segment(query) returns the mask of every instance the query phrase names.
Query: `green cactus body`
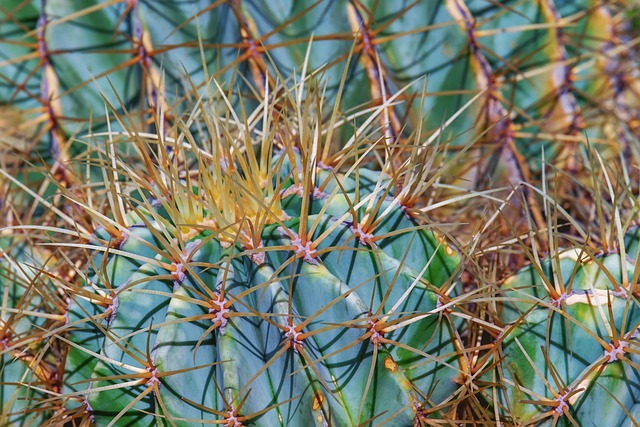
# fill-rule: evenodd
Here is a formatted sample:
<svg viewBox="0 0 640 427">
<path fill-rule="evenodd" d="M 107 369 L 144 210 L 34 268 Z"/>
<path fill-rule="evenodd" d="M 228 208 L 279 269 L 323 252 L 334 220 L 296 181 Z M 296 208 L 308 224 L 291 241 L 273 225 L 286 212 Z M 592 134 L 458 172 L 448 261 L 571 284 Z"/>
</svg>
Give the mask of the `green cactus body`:
<svg viewBox="0 0 640 427">
<path fill-rule="evenodd" d="M 47 125 L 43 131 L 55 152 L 63 150 L 58 144 L 78 129 L 79 123 L 91 118 L 93 130 L 104 128 L 102 90 L 116 110 L 122 104 L 130 113 L 151 114 L 163 100 L 173 104 L 175 95 L 190 87 L 183 73 L 197 86 L 205 83 L 209 74 L 224 82 L 238 81 L 246 102 L 254 98 L 244 82 L 232 75 L 240 72 L 261 94 L 277 70 L 286 77 L 302 72 L 309 43 L 313 40 L 306 65 L 309 71 L 324 67 L 328 98 L 334 101 L 350 50 L 354 49 L 342 97 L 343 111 L 388 100 L 406 85 L 426 75 L 428 97 L 409 110 L 407 103 L 388 109 L 389 117 L 382 125 L 387 136 L 396 139 L 407 124 L 398 119 L 410 111 L 415 125 L 434 130 L 481 91 L 485 93 L 447 128 L 447 136 L 454 137 L 470 130 L 489 132 L 483 156 L 529 158 L 528 168 L 539 170 L 542 148 L 547 159 L 573 168 L 579 147 L 586 146 L 585 133 L 592 143 L 607 149 L 609 137 L 619 136 L 621 150 L 628 150 L 626 132 L 635 130 L 639 107 L 634 95 L 639 79 L 630 67 L 638 67 L 630 46 L 625 46 L 624 23 L 617 14 L 622 6 L 594 0 L 532 0 L 503 3 L 458 0 L 405 2 L 352 1 L 234 1 L 214 3 L 203 0 L 158 3 L 146 0 L 116 2 L 36 0 L 31 2 L 11 1 L 0 13 L 0 42 L 5 56 L 0 56 L 0 102 L 9 102 L 30 112 L 42 106 Z M 416 83 L 406 94 L 421 95 L 424 86 Z M 615 110 L 625 116 L 623 122 L 607 112 Z"/>
<path fill-rule="evenodd" d="M 30 246 L 10 237 L 0 236 L 0 290 L 1 300 L 0 311 L 2 315 L 0 322 L 0 425 L 40 426 L 52 413 L 40 402 L 48 397 L 42 390 L 50 389 L 48 380 L 54 380 L 49 358 L 42 356 L 39 352 L 44 346 L 39 338 L 41 331 L 53 326 L 41 313 L 50 314 L 49 301 L 43 296 L 48 290 L 40 284 L 45 282 L 38 272 L 43 268 L 41 254 Z"/>
<path fill-rule="evenodd" d="M 638 255 L 638 231 L 628 234 L 626 241 L 627 258 L 623 259 L 615 253 L 592 257 L 575 249 L 564 251 L 559 256 L 540 262 L 540 270 L 531 266 L 523 269 L 504 283 L 506 301 L 501 314 L 506 328 L 499 341 L 501 362 L 497 378 L 504 386 L 504 391 L 498 393 L 500 405 L 520 423 L 543 426 L 600 425 L 625 426 L 632 422 L 640 393 L 637 378 L 637 336 L 640 325 L 640 311 L 634 296 L 639 283 L 629 283 L 633 277 Z M 555 283 L 553 291 L 549 291 L 546 284 Z"/>
<path fill-rule="evenodd" d="M 619 208 L 618 227 L 637 190 L 640 75 L 638 69 L 637 17 L 628 0 L 225 0 L 0 0 L 0 157 L 1 425 L 189 426 L 194 425 L 315 426 L 398 425 L 476 422 L 551 425 L 625 425 L 640 417 L 637 340 L 640 317 L 637 306 L 639 229 L 624 236 L 626 252 L 598 254 L 568 250 L 516 273 L 505 282 L 497 314 L 492 286 L 483 286 L 485 263 L 511 256 L 513 236 L 542 236 L 552 216 L 561 211 L 574 230 Z M 450 220 L 469 244 L 462 258 L 430 223 L 431 210 L 447 206 L 436 218 Z M 30 242 L 16 246 L 8 236 L 21 227 Z M 601 171 L 610 194 L 599 195 Z M 464 259 L 464 288 L 456 281 Z M 466 215 L 483 223 L 465 227 Z M 31 244 L 43 238 L 47 252 Z M 504 330 L 491 344 L 484 337 Z"/>
<path fill-rule="evenodd" d="M 452 410 L 452 398 L 459 386 L 461 345 L 457 330 L 461 323 L 444 314 L 448 293 L 441 289 L 451 284 L 460 260 L 456 252 L 434 233 L 409 217 L 393 200 L 380 173 L 358 169 L 358 179 L 317 169 L 317 191 L 304 203 L 291 176 L 300 158 L 293 156 L 294 166 L 281 166 L 281 189 L 282 220 L 262 227 L 260 247 L 248 248 L 208 230 L 190 236 L 188 243 L 178 245 L 164 224 L 160 213 L 170 209 L 169 203 L 136 219 L 139 223 L 128 228 L 126 240 L 105 257 L 102 251 L 95 256 L 92 286 L 103 299 L 110 295 L 111 303 L 89 304 L 90 297 L 78 298 L 70 308 L 70 341 L 74 343 L 67 360 L 66 391 L 85 398 L 82 403 L 97 425 L 194 425 L 213 420 L 225 420 L 227 426 L 323 425 L 412 425 L 419 418 L 440 417 Z M 354 212 L 363 221 L 368 210 L 374 222 L 352 222 Z M 377 209 L 366 209 L 368 203 L 380 204 Z"/>
</svg>

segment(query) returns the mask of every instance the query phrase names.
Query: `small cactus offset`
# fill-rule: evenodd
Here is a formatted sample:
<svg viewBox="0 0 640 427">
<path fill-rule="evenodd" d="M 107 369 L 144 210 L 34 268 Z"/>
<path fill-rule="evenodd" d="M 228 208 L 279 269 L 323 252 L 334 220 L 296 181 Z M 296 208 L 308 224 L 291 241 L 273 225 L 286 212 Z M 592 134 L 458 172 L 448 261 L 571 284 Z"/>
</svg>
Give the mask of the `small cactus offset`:
<svg viewBox="0 0 640 427">
<path fill-rule="evenodd" d="M 640 234 L 637 228 L 625 236 L 626 251 L 617 251 L 600 255 L 577 249 L 564 250 L 555 256 L 523 269 L 506 280 L 501 318 L 505 324 L 503 333 L 495 344 L 500 347 L 495 356 L 501 359 L 493 379 L 504 387 L 493 391 L 501 412 L 510 415 L 517 424 L 543 426 L 601 425 L 624 426 L 635 424 L 640 414 L 640 386 L 638 382 L 638 335 L 640 331 L 640 308 L 637 301 L 639 281 L 638 245 Z"/>
</svg>

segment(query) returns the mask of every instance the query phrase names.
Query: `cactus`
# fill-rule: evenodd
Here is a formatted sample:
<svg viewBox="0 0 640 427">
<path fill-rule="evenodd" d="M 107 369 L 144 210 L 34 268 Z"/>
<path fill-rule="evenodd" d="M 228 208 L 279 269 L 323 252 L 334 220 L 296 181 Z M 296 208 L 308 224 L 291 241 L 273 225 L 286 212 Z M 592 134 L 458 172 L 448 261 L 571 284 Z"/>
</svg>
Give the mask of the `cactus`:
<svg viewBox="0 0 640 427">
<path fill-rule="evenodd" d="M 0 237 L 0 293 L 2 297 L 0 308 L 1 315 L 0 324 L 0 383 L 1 399 L 0 424 L 5 425 L 40 426 L 51 417 L 51 412 L 57 407 L 46 403 L 47 391 L 59 391 L 61 383 L 59 367 L 63 359 L 63 353 L 57 344 L 47 339 L 47 332 L 54 330 L 65 323 L 64 311 L 64 302 L 57 297 L 51 281 L 42 273 L 45 268 L 45 251 L 35 249 L 22 239 L 3 233 Z"/>
<path fill-rule="evenodd" d="M 275 94 L 265 100 L 264 112 L 302 93 L 307 101 L 283 123 L 267 114 L 257 122 L 244 117 L 239 123 L 211 113 L 209 101 L 203 101 L 187 120 L 220 132 L 196 136 L 197 126 L 186 127 L 168 144 L 153 144 L 161 135 L 137 139 L 133 133 L 126 137 L 142 158 L 137 163 L 117 156 L 107 161 L 113 171 L 128 177 L 112 201 L 109 218 L 86 206 L 100 225 L 89 242 L 70 245 L 94 251 L 82 284 L 69 290 L 68 322 L 57 338 L 68 345 L 62 392 L 67 409 L 57 421 L 93 422 L 97 425 L 192 425 L 216 420 L 226 425 L 412 425 L 430 419 L 456 418 L 459 403 L 466 398 L 464 348 L 460 334 L 464 317 L 455 304 L 461 289 L 456 283 L 461 257 L 412 204 L 411 199 L 426 190 L 430 177 L 427 157 L 389 173 L 372 170 L 376 145 L 333 151 L 321 130 L 326 127 L 312 111 L 314 93 L 289 89 L 286 96 Z M 150 161 L 156 155 L 168 161 Z M 186 146 L 175 141 L 193 141 Z"/>
<path fill-rule="evenodd" d="M 636 11 L 629 0 L 457 0 L 375 1 L 369 0 L 293 1 L 9 0 L 0 5 L 0 164 L 1 424 L 70 426 L 171 425 L 492 425 L 623 425 L 638 419 L 636 340 L 639 231 L 637 225 L 639 88 Z M 630 231 L 621 239 L 605 237 L 613 229 Z M 494 285 L 506 270 L 502 289 Z"/>
<path fill-rule="evenodd" d="M 344 68 L 348 66 L 341 111 L 378 105 L 397 96 L 403 105 L 389 106 L 379 122 L 387 138 L 404 141 L 403 129 L 422 127 L 433 133 L 454 113 L 459 112 L 444 136 L 463 147 L 468 140 L 456 137 L 470 130 L 485 136 L 476 153 L 476 162 L 465 162 L 465 173 L 479 182 L 498 164 L 519 180 L 540 169 L 542 148 L 546 159 L 570 171 L 577 170 L 587 140 L 606 150 L 608 159 L 633 156 L 632 140 L 638 121 L 636 50 L 627 24 L 634 15 L 624 11 L 627 1 L 605 2 L 598 0 L 531 0 L 511 2 L 448 0 L 444 1 L 388 2 L 352 0 L 322 1 L 208 1 L 156 2 L 140 0 L 66 2 L 53 0 L 9 1 L 0 11 L 0 102 L 8 102 L 28 113 L 25 126 L 39 125 L 39 136 L 45 136 L 50 149 L 39 150 L 40 156 L 64 163 L 73 151 L 68 137 L 79 132 L 90 117 L 93 130 L 104 128 L 104 103 L 101 91 L 121 113 L 125 107 L 133 119 L 147 120 L 155 110 L 175 104 L 175 93 L 191 97 L 191 84 L 202 88 L 210 75 L 242 94 L 248 103 L 274 84 L 276 73 L 299 76 L 303 69 L 321 70 L 328 83 L 327 97 L 336 100 Z M 426 75 L 428 97 L 420 100 L 425 84 L 416 84 L 405 90 L 405 86 Z M 619 141 L 612 147 L 608 141 L 613 137 Z"/>
<path fill-rule="evenodd" d="M 488 381 L 500 382 L 505 388 L 492 391 L 502 414 L 509 414 L 518 425 L 555 426 L 586 425 L 632 425 L 638 420 L 640 391 L 637 381 L 638 365 L 637 337 L 640 326 L 640 312 L 636 299 L 638 284 L 638 244 L 640 234 L 636 228 L 625 237 L 626 251 L 597 254 L 576 248 L 560 251 L 558 255 L 523 269 L 505 281 L 501 319 L 505 324 L 503 332 L 496 342 L 496 355 L 500 360 L 497 371 Z"/>
</svg>

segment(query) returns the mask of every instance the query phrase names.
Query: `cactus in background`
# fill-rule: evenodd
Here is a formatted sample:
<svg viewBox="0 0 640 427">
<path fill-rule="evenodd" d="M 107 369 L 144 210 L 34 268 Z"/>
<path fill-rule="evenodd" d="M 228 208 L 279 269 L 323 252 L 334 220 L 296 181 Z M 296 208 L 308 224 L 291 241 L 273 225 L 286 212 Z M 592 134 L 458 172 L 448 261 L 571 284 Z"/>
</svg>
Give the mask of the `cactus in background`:
<svg viewBox="0 0 640 427">
<path fill-rule="evenodd" d="M 22 239 L 3 232 L 0 236 L 0 293 L 1 297 L 0 310 L 0 384 L 1 397 L 0 425 L 42 426 L 55 409 L 60 409 L 61 405 L 54 405 L 46 401 L 49 392 L 59 392 L 62 380 L 60 368 L 64 363 L 64 352 L 55 341 L 50 340 L 47 333 L 65 324 L 65 304 L 56 294 L 51 282 L 43 272 L 46 262 L 46 251 L 34 248 Z"/>
<path fill-rule="evenodd" d="M 277 71 L 285 76 L 300 75 L 302 69 L 321 70 L 328 83 L 327 96 L 334 100 L 351 51 L 353 55 L 346 78 L 341 111 L 379 105 L 392 98 L 404 103 L 387 107 L 379 119 L 382 133 L 390 140 L 404 142 L 403 129 L 422 127 L 425 139 L 455 112 L 460 112 L 443 137 L 463 147 L 468 139 L 455 140 L 470 129 L 483 137 L 473 161 L 464 162 L 465 174 L 481 184 L 497 166 L 507 169 L 507 178 L 517 183 L 539 169 L 543 146 L 546 160 L 574 173 L 578 168 L 587 139 L 605 150 L 608 159 L 616 159 L 622 151 L 628 160 L 637 155 L 631 147 L 639 121 L 637 51 L 628 24 L 628 2 L 592 0 L 535 0 L 500 2 L 485 0 L 402 1 L 388 2 L 353 0 L 319 1 L 205 1 L 160 2 L 145 0 L 125 0 L 72 2 L 51 0 L 10 1 L 0 9 L 0 100 L 28 113 L 24 126 L 38 127 L 40 136 L 45 136 L 50 148 L 37 153 L 63 165 L 70 155 L 69 137 L 85 128 L 89 119 L 94 130 L 104 128 L 104 104 L 100 89 L 122 113 L 121 104 L 132 114 L 130 120 L 149 121 L 156 110 L 164 109 L 186 97 L 193 97 L 191 83 L 202 88 L 210 75 L 244 95 L 244 101 L 259 100 L 269 85 L 273 89 Z M 425 75 L 428 97 L 421 99 L 424 84 L 406 85 Z M 169 123 L 176 119 L 167 114 L 164 119 Z"/>
<path fill-rule="evenodd" d="M 582 249 L 562 250 L 555 256 L 523 269 L 505 281 L 501 320 L 506 324 L 496 343 L 495 357 L 500 359 L 497 370 L 489 381 L 501 384 L 501 388 L 488 388 L 487 398 L 498 403 L 497 413 L 513 418 L 513 423 L 540 426 L 603 425 L 620 426 L 634 424 L 640 414 L 640 388 L 637 381 L 638 359 L 637 337 L 640 326 L 640 308 L 637 303 L 639 266 L 638 244 L 640 237 L 639 228 L 624 237 L 626 249 L 598 255 Z"/>
</svg>

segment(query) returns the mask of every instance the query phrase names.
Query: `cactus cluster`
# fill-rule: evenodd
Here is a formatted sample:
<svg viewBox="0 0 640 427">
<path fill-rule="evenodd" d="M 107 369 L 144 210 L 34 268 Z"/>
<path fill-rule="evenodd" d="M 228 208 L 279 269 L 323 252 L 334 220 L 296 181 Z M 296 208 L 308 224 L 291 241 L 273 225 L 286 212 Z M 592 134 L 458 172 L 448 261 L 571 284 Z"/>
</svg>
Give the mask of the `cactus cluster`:
<svg viewBox="0 0 640 427">
<path fill-rule="evenodd" d="M 109 1 L 13 0 L 0 4 L 0 426 L 384 426 L 465 425 L 535 426 L 636 425 L 640 420 L 639 352 L 640 220 L 640 73 L 638 65 L 639 9 L 633 0 L 421 0 L 407 1 L 331 0 Z"/>
</svg>

